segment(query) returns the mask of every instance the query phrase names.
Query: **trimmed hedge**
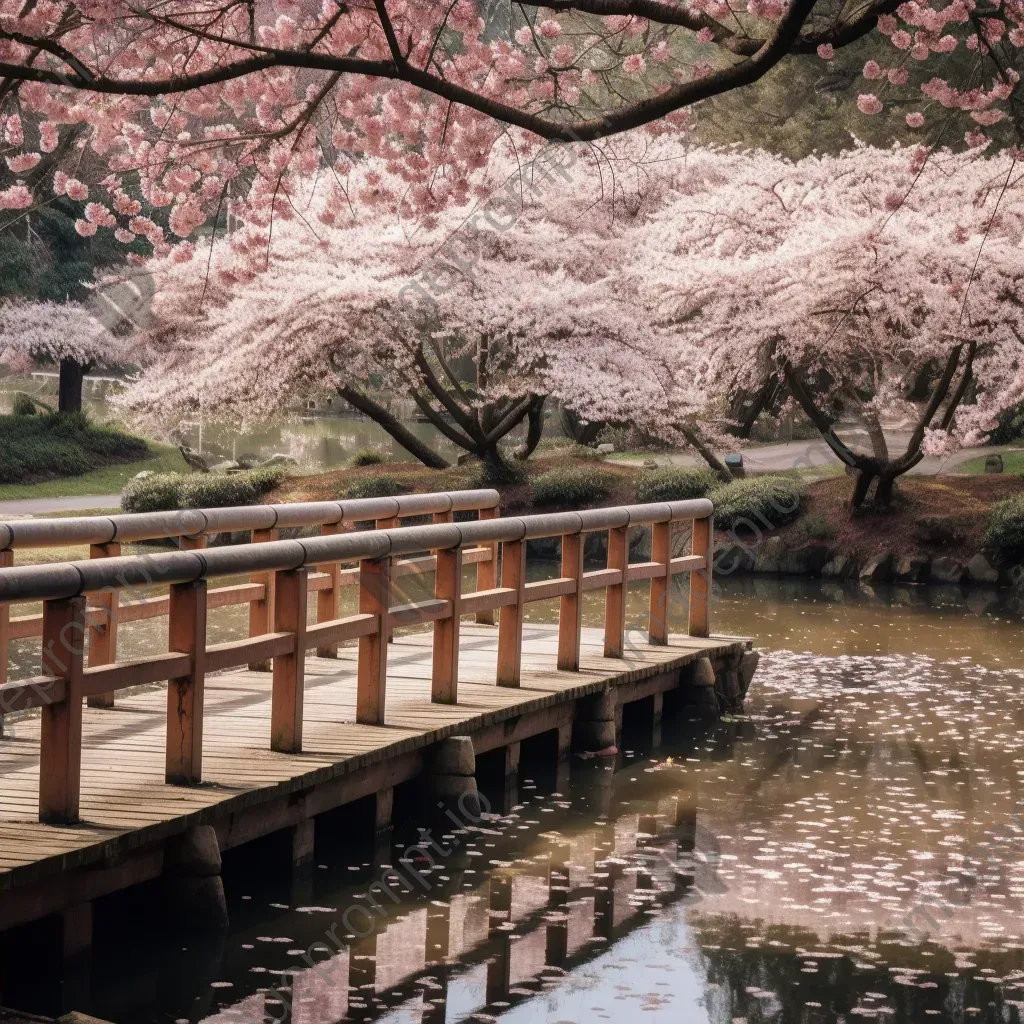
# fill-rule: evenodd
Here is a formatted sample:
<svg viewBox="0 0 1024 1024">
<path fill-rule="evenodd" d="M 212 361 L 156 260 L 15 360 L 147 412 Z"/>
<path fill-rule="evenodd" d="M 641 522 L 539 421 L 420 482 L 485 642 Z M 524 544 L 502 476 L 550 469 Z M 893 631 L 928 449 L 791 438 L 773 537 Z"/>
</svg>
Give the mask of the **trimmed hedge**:
<svg viewBox="0 0 1024 1024">
<path fill-rule="evenodd" d="M 1018 495 L 992 504 L 988 514 L 988 526 L 985 539 L 985 544 L 1010 560 L 1024 557 L 1024 495 Z"/>
<path fill-rule="evenodd" d="M 256 504 L 279 484 L 284 475 L 283 469 L 274 467 L 232 474 L 206 473 L 180 474 L 176 473 L 156 474 L 131 480 L 122 491 L 121 505 L 125 512 L 146 512 Z"/>
<path fill-rule="evenodd" d="M 383 464 L 386 460 L 384 455 L 376 449 L 369 448 L 358 451 L 350 460 L 350 465 L 354 467 L 359 467 Z"/>
<path fill-rule="evenodd" d="M 708 496 L 714 504 L 715 526 L 720 529 L 731 530 L 738 526 L 764 531 L 776 528 L 794 520 L 801 514 L 807 499 L 807 487 L 800 478 L 778 475 L 764 475 L 735 480 L 710 492 Z"/>
<path fill-rule="evenodd" d="M 551 469 L 537 477 L 532 484 L 533 503 L 540 507 L 562 505 L 572 508 L 606 501 L 612 492 L 613 476 L 597 468 L 583 467 Z"/>
<path fill-rule="evenodd" d="M 351 484 L 344 493 L 343 497 L 349 499 L 386 497 L 409 493 L 410 487 L 391 474 L 381 474 L 368 476 Z"/>
<path fill-rule="evenodd" d="M 151 454 L 144 440 L 113 427 L 94 425 L 83 412 L 34 415 L 0 415 L 0 483 L 26 483 L 80 475 L 108 465 L 146 459 Z"/>
<path fill-rule="evenodd" d="M 639 503 L 647 503 L 686 500 L 704 497 L 721 484 L 718 476 L 709 468 L 672 469 L 672 468 L 645 470 L 637 476 L 635 489 L 636 499 Z"/>
</svg>

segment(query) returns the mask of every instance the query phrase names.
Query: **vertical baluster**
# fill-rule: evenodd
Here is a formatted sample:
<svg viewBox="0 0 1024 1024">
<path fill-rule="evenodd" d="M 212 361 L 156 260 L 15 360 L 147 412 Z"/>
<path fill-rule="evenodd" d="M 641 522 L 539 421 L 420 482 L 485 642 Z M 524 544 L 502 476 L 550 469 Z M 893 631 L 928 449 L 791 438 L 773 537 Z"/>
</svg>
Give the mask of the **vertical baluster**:
<svg viewBox="0 0 1024 1024">
<path fill-rule="evenodd" d="M 360 637 L 358 651 L 357 703 L 356 719 L 359 724 L 384 724 L 387 664 L 387 639 L 391 584 L 391 558 L 385 557 L 380 559 L 364 559 L 359 562 L 359 613 L 377 615 L 378 629 L 371 635 Z"/>
<path fill-rule="evenodd" d="M 497 587 L 498 549 L 497 542 L 487 542 L 481 546 L 489 548 L 490 556 L 486 561 L 477 563 L 476 578 L 476 590 L 488 590 Z M 493 609 L 476 612 L 475 621 L 479 624 L 486 624 L 493 625 L 495 621 Z M 499 514 L 499 508 L 480 509 L 477 517 L 481 520 L 485 520 L 497 518 Z"/>
<path fill-rule="evenodd" d="M 664 566 L 665 576 L 651 578 L 649 609 L 649 643 L 653 645 L 666 645 L 668 641 L 668 608 L 671 591 L 671 553 L 671 522 L 652 523 L 652 560 Z"/>
<path fill-rule="evenodd" d="M 609 528 L 607 548 L 607 568 L 621 571 L 622 578 L 620 583 L 609 585 L 606 590 L 604 657 L 619 658 L 623 657 L 625 624 L 626 596 L 628 585 L 626 578 L 628 563 L 628 527 Z"/>
<path fill-rule="evenodd" d="M 167 704 L 166 780 L 167 784 L 198 785 L 202 780 L 202 766 L 207 610 L 207 580 L 199 580 L 171 585 L 169 601 L 169 650 L 190 655 L 189 674 L 168 681 Z"/>
<path fill-rule="evenodd" d="M 557 666 L 558 670 L 579 671 L 579 665 L 583 594 L 582 587 L 584 535 L 580 533 L 561 537 L 561 577 L 574 579 L 576 588 L 573 593 L 562 596 L 560 600 Z"/>
<path fill-rule="evenodd" d="M 436 551 L 435 597 L 452 602 L 452 615 L 435 621 L 433 639 L 432 702 L 457 704 L 462 564 L 462 548 Z"/>
<path fill-rule="evenodd" d="M 94 667 L 112 664 L 116 661 L 117 621 L 119 609 L 119 590 L 112 587 L 93 595 L 86 595 L 94 601 L 93 609 L 100 613 L 100 621 L 89 625 L 88 666 Z M 121 553 L 121 545 L 115 541 L 110 543 L 90 545 L 90 558 L 118 557 Z M 88 706 L 98 708 L 109 708 L 114 706 L 115 696 L 113 692 L 90 696 L 87 700 Z"/>
<path fill-rule="evenodd" d="M 72 824 L 79 821 L 82 742 L 83 688 L 86 599 L 82 596 L 45 602 L 43 608 L 42 673 L 64 680 L 65 691 L 64 700 L 43 705 L 41 712 L 39 818 L 41 822 L 51 824 Z"/>
<path fill-rule="evenodd" d="M 708 637 L 710 630 L 710 601 L 712 582 L 713 560 L 713 517 L 693 521 L 691 553 L 705 558 L 705 568 L 691 571 L 690 578 L 689 617 L 688 634 L 695 637 Z"/>
<path fill-rule="evenodd" d="M 317 622 L 321 623 L 337 619 L 340 615 L 340 580 L 341 566 L 338 561 L 317 565 L 317 571 L 328 574 L 329 586 L 317 593 Z M 324 658 L 337 658 L 338 645 L 334 643 L 316 648 L 316 656 Z M 341 523 L 326 523 L 321 525 L 321 536 L 334 536 L 343 530 Z"/>
<path fill-rule="evenodd" d="M 208 545 L 208 539 L 205 534 L 196 536 L 182 536 L 178 538 L 179 549 L 184 551 L 195 550 L 204 550 Z"/>
<path fill-rule="evenodd" d="M 526 545 L 524 541 L 509 541 L 502 544 L 501 573 L 501 587 L 516 590 L 515 602 L 500 609 L 498 630 L 497 685 L 515 687 L 520 686 L 522 647 L 522 628 L 525 608 L 526 556 Z"/>
<path fill-rule="evenodd" d="M 0 606 L 0 685 L 6 684 L 8 677 L 8 664 L 10 633 L 10 605 L 4 601 Z M 0 569 L 12 566 L 14 559 L 14 553 L 11 549 L 0 550 Z M 4 711 L 0 706 L 0 738 L 4 733 Z"/>
<path fill-rule="evenodd" d="M 274 572 L 253 573 L 250 577 L 251 583 L 264 585 L 264 598 L 250 603 L 249 618 L 249 636 L 254 637 L 269 633 L 274 619 Z M 251 531 L 251 543 L 259 543 L 277 540 L 278 534 L 276 529 L 260 529 Z M 253 671 L 271 671 L 270 660 L 265 659 L 261 661 L 250 663 L 247 667 Z"/>
<path fill-rule="evenodd" d="M 295 642 L 292 652 L 273 658 L 271 724 L 271 749 L 278 752 L 297 753 L 302 749 L 303 712 L 308 580 L 308 568 L 304 567 L 275 573 L 274 632 L 294 634 Z"/>
</svg>

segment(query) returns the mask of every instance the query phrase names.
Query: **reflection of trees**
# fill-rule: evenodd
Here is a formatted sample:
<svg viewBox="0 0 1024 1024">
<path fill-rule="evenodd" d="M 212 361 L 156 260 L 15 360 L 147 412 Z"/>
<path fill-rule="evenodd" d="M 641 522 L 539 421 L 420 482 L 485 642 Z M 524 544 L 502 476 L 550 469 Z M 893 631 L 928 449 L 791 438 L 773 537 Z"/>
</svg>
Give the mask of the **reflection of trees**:
<svg viewBox="0 0 1024 1024">
<path fill-rule="evenodd" d="M 955 953 L 940 945 L 872 941 L 865 935 L 838 937 L 823 948 L 814 932 L 779 926 L 761 927 L 761 922 L 729 916 L 697 915 L 691 918 L 704 957 L 710 989 L 708 1001 L 714 1024 L 728 1024 L 740 1017 L 752 1024 L 764 1022 L 825 1022 L 860 1019 L 863 1014 L 896 1024 L 936 1021 L 949 1024 L 971 1021 L 983 1024 L 1019 1024 L 1022 992 L 1024 988 L 1024 948 L 974 950 L 970 954 L 971 967 L 963 967 Z"/>
</svg>

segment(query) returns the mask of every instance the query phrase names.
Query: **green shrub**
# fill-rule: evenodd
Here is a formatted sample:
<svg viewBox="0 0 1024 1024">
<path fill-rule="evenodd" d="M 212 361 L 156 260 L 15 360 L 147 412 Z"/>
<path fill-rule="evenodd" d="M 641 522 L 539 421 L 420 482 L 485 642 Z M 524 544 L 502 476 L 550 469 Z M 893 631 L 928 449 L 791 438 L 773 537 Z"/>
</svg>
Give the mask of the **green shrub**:
<svg viewBox="0 0 1024 1024">
<path fill-rule="evenodd" d="M 350 461 L 350 465 L 354 467 L 359 467 L 377 465 L 384 463 L 386 459 L 383 453 L 375 449 L 367 448 L 359 451 L 354 455 Z"/>
<path fill-rule="evenodd" d="M 638 475 L 635 488 L 636 500 L 641 503 L 646 503 L 685 500 L 704 497 L 720 483 L 716 474 L 709 468 L 676 469 L 666 468 L 645 471 Z"/>
<path fill-rule="evenodd" d="M 125 512 L 144 512 L 256 504 L 280 482 L 285 473 L 280 468 L 267 468 L 232 474 L 206 473 L 181 474 L 177 473 L 157 474 L 131 480 L 122 491 L 121 504 Z"/>
<path fill-rule="evenodd" d="M 797 528 L 802 536 L 809 540 L 833 540 L 837 533 L 836 529 L 821 513 L 811 513 L 802 516 L 798 523 Z"/>
<path fill-rule="evenodd" d="M 142 460 L 150 455 L 149 447 L 144 440 L 113 427 L 96 425 L 90 422 L 83 412 L 73 413 L 50 413 L 42 415 L 16 415 L 0 416 L 0 483 L 24 483 L 79 475 L 112 464 Z"/>
<path fill-rule="evenodd" d="M 763 475 L 734 480 L 713 490 L 708 496 L 714 504 L 715 523 L 719 529 L 732 530 L 738 525 L 762 531 L 773 529 L 792 521 L 799 516 L 805 504 L 807 493 L 806 485 L 799 478 L 779 475 Z"/>
<path fill-rule="evenodd" d="M 1024 557 L 1024 495 L 1019 495 L 994 503 L 989 510 L 987 530 L 985 540 L 987 546 L 995 550 L 1008 559 L 1014 560 Z"/>
<path fill-rule="evenodd" d="M 550 470 L 540 475 L 533 481 L 532 490 L 533 501 L 538 507 L 559 505 L 574 508 L 606 501 L 611 494 L 613 479 L 612 475 L 598 469 L 587 467 L 572 467 Z"/>
<path fill-rule="evenodd" d="M 351 484 L 344 493 L 343 497 L 349 499 L 386 497 L 401 494 L 409 493 L 410 489 L 408 485 L 404 484 L 391 474 L 378 474 L 380 475 L 367 476 Z"/>
</svg>

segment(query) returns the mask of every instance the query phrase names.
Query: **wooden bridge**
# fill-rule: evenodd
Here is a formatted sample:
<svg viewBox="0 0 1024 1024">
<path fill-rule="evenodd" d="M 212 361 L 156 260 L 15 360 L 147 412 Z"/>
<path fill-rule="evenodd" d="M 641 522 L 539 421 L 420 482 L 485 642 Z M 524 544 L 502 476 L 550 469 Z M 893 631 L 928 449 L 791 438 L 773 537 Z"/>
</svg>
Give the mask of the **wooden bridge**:
<svg viewBox="0 0 1024 1024">
<path fill-rule="evenodd" d="M 366 796 L 377 796 L 377 826 L 389 823 L 393 786 L 438 771 L 436 753 L 452 736 L 470 737 L 475 755 L 504 749 L 507 770 L 514 774 L 520 742 L 551 732 L 561 759 L 573 745 L 594 749 L 614 741 L 624 704 L 648 698 L 657 720 L 664 694 L 714 682 L 715 672 L 738 664 L 748 643 L 709 635 L 712 547 L 711 504 L 706 499 L 499 519 L 496 492 L 456 492 L 384 499 L 0 524 L 0 546 L 89 542 L 94 558 L 86 561 L 0 569 L 1 640 L 41 635 L 41 674 L 0 684 L 0 709 L 13 718 L 0 745 L 0 930 L 56 913 L 65 916 L 65 953 L 89 944 L 92 899 L 162 875 L 168 848 L 199 826 L 213 831 L 221 851 L 283 829 L 291 832 L 295 861 L 311 857 L 315 816 Z M 116 656 L 117 622 L 167 615 L 168 647 L 128 661 Z M 249 637 L 213 644 L 207 641 L 207 612 L 229 604 L 249 604 Z M 556 579 L 526 582 L 526 542 L 560 537 L 562 566 Z M 671 576 L 689 573 L 689 636 L 669 636 L 667 607 Z M 635 580 L 650 580 L 648 623 L 643 634 L 625 630 L 626 587 Z M 177 536 L 182 550 L 121 557 L 116 544 L 156 536 Z M 593 589 L 605 592 L 604 631 L 581 628 L 582 596 Z M 433 577 L 433 596 L 395 603 L 396 581 L 404 577 Z M 607 533 L 607 565 L 584 572 L 583 539 L 594 532 Z M 523 624 L 528 604 L 557 598 L 558 626 Z M 628 536 L 637 529 L 651 530 L 651 560 L 630 564 Z M 208 536 L 251 530 L 251 543 L 207 548 Z M 672 531 L 680 525 L 691 530 L 691 553 L 672 558 Z M 275 541 L 272 530 L 316 526 L 320 536 Z M 358 612 L 340 616 L 340 594 L 356 587 Z M 11 605 L 42 601 L 42 614 L 8 617 Z M 432 515 L 431 525 L 396 527 L 400 518 Z M 373 520 L 379 529 L 343 533 L 348 522 Z M 467 590 L 465 564 L 476 565 L 476 586 Z M 478 513 L 477 521 L 451 521 L 466 510 Z M 209 585 L 243 574 L 250 582 Z"/>
</svg>

